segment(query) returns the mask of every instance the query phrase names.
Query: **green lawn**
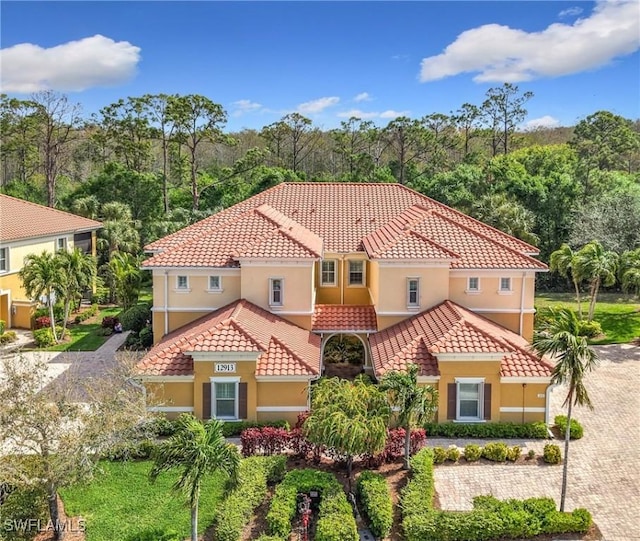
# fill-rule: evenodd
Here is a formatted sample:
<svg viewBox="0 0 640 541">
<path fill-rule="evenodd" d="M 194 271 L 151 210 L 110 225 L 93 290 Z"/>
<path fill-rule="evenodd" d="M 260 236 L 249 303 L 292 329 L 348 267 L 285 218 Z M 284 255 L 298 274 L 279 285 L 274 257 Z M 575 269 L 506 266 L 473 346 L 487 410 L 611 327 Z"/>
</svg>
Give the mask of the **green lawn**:
<svg viewBox="0 0 640 541">
<path fill-rule="evenodd" d="M 148 475 L 152 464 L 149 460 L 138 462 L 101 462 L 99 466 L 100 471 L 90 484 L 71 487 L 61 490 L 61 494 L 67 514 L 71 516 L 82 516 L 86 519 L 87 533 L 86 541 L 127 541 L 133 535 L 146 530 L 160 529 L 173 530 L 186 539 L 190 534 L 190 511 L 182 495 L 174 493 L 171 488 L 177 476 L 170 474 L 162 474 L 153 485 L 148 482 Z M 215 475 L 206 481 L 201 493 L 199 512 L 199 531 L 203 531 L 211 524 L 218 504 L 223 497 L 225 483 L 223 475 Z"/>
<path fill-rule="evenodd" d="M 91 318 L 92 323 L 71 324 L 67 330 L 71 337 L 71 341 L 58 344 L 49 348 L 45 348 L 44 351 L 94 351 L 104 344 L 108 337 L 101 334 L 102 330 L 101 325 L 102 319 L 107 316 L 117 316 L 122 310 L 118 307 L 108 307 L 99 311 L 96 319 Z M 72 322 L 75 315 L 71 313 L 70 319 Z"/>
<path fill-rule="evenodd" d="M 640 336 L 640 300 L 627 295 L 612 293 L 600 293 L 598 299 L 595 310 L 594 319 L 601 324 L 605 338 L 594 340 L 590 343 L 597 344 L 627 343 Z M 550 306 L 556 306 L 569 307 L 577 311 L 577 304 L 575 300 L 575 295 L 568 293 L 544 293 L 536 296 L 535 303 L 536 309 L 541 309 Z M 587 313 L 588 308 L 588 296 L 582 304 L 583 315 Z"/>
</svg>

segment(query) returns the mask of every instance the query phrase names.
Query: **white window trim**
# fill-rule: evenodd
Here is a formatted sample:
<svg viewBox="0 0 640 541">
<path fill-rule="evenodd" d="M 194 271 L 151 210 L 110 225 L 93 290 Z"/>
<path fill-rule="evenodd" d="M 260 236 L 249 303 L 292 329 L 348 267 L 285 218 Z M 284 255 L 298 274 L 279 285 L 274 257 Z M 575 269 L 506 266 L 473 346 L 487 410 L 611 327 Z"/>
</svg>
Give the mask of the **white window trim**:
<svg viewBox="0 0 640 541">
<path fill-rule="evenodd" d="M 68 250 L 68 241 L 67 237 L 58 237 L 55 242 L 56 252 L 60 251 L 64 251 Z M 64 246 L 62 247 L 59 246 L 60 241 L 63 241 Z"/>
<path fill-rule="evenodd" d="M 406 291 L 407 309 L 416 309 L 420 308 L 420 299 L 421 295 L 420 286 L 420 277 L 407 277 L 406 286 Z M 412 303 L 410 300 L 410 284 L 413 280 L 417 282 L 416 297 L 416 302 Z"/>
<path fill-rule="evenodd" d="M 456 422 L 473 423 L 487 422 L 484 418 L 484 390 L 485 378 L 455 378 L 456 388 Z M 478 396 L 478 417 L 460 417 L 460 384 L 479 384 L 480 386 Z"/>
<path fill-rule="evenodd" d="M 224 291 L 222 285 L 223 278 L 219 275 L 209 275 L 207 279 L 207 287 L 206 291 L 210 293 L 221 293 Z M 217 288 L 212 288 L 211 285 L 211 278 L 215 276 L 218 277 L 218 281 L 219 285 Z"/>
<path fill-rule="evenodd" d="M 223 377 L 217 376 L 215 377 L 210 377 L 211 391 L 211 406 L 210 417 L 213 419 L 217 419 L 225 421 L 234 421 L 239 420 L 239 389 L 240 377 Z M 216 409 L 215 384 L 218 383 L 235 383 L 235 404 L 234 413 L 235 417 L 216 417 L 215 413 Z"/>
<path fill-rule="evenodd" d="M 480 277 L 478 276 L 470 276 L 472 277 L 467 277 L 467 285 L 465 291 L 466 294 L 471 295 L 475 295 L 480 294 L 482 293 Z M 470 287 L 470 280 L 472 279 L 476 279 L 477 281 L 477 288 L 474 289 Z"/>
<path fill-rule="evenodd" d="M 269 277 L 269 306 L 273 308 L 282 308 L 284 305 L 284 278 L 280 277 Z M 275 304 L 273 297 L 273 282 L 278 279 L 281 283 L 280 296 L 280 302 Z"/>
<path fill-rule="evenodd" d="M 500 277 L 499 280 L 498 289 L 498 293 L 501 295 L 512 295 L 513 293 L 513 281 L 512 277 Z M 509 289 L 503 289 L 502 286 L 502 280 L 504 279 L 508 279 L 509 281 Z"/>
<path fill-rule="evenodd" d="M 333 287 L 337 286 L 337 260 L 333 259 L 320 260 L 320 287 Z M 326 262 L 333 262 L 333 282 L 323 282 L 323 270 L 322 265 Z"/>
<path fill-rule="evenodd" d="M 175 283 L 175 287 L 174 291 L 178 293 L 187 293 L 191 292 L 191 289 L 189 283 L 189 276 L 187 275 L 176 275 Z M 186 279 L 186 287 L 179 287 L 179 278 L 181 277 L 185 277 Z"/>
<path fill-rule="evenodd" d="M 9 247 L 4 246 L 6 247 L 0 247 L 0 250 L 4 250 L 5 256 L 5 267 L 4 269 L 0 268 L 0 274 L 4 274 L 10 272 L 11 267 L 10 262 L 10 251 Z"/>
<path fill-rule="evenodd" d="M 361 259 L 352 259 L 347 261 L 347 287 L 351 287 L 358 288 L 366 287 L 366 261 Z M 351 272 L 350 268 L 352 262 L 358 262 L 362 263 L 362 283 L 351 283 Z"/>
</svg>

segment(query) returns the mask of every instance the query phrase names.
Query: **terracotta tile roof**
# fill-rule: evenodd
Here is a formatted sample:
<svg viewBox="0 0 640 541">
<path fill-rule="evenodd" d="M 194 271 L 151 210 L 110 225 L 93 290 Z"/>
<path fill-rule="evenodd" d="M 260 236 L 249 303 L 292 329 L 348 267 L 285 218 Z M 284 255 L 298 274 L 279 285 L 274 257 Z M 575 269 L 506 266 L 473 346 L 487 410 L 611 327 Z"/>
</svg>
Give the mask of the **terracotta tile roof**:
<svg viewBox="0 0 640 541">
<path fill-rule="evenodd" d="M 439 305 L 371 336 L 370 342 L 375 373 L 378 377 L 390 370 L 404 370 L 409 363 L 418 364 L 421 368 L 420 376 L 438 375 L 437 360 L 438 353 L 493 353 L 502 354 L 500 373 L 502 377 L 551 377 L 552 365 L 531 352 L 525 339 L 509 330 L 450 301 L 445 301 Z"/>
<path fill-rule="evenodd" d="M 545 265 L 525 254 L 538 253 L 536 248 L 405 187 L 397 184 L 339 183 L 283 183 L 209 217 L 195 224 L 146 246 L 146 250 L 157 253 L 142 265 L 150 267 L 177 266 L 239 266 L 237 257 L 322 257 L 323 251 L 342 253 L 365 251 L 372 257 L 400 259 L 410 258 L 453 259 L 452 268 L 511 268 L 546 269 Z"/>
<path fill-rule="evenodd" d="M 137 373 L 150 376 L 193 375 L 193 360 L 189 353 L 198 351 L 221 352 L 235 351 L 240 352 L 255 352 L 258 356 L 256 375 L 270 375 L 291 376 L 298 375 L 313 376 L 319 374 L 320 356 L 320 337 L 289 322 L 244 300 L 238 300 L 231 304 L 213 312 L 167 335 L 143 357 L 137 366 Z"/>
<path fill-rule="evenodd" d="M 0 241 L 5 242 L 29 238 L 50 236 L 60 234 L 95 230 L 100 228 L 102 224 L 100 222 L 9 196 L 0 194 Z"/>
<path fill-rule="evenodd" d="M 314 332 L 329 331 L 377 331 L 377 320 L 375 308 L 369 305 L 340 305 L 316 304 L 312 320 L 312 329 Z"/>
</svg>

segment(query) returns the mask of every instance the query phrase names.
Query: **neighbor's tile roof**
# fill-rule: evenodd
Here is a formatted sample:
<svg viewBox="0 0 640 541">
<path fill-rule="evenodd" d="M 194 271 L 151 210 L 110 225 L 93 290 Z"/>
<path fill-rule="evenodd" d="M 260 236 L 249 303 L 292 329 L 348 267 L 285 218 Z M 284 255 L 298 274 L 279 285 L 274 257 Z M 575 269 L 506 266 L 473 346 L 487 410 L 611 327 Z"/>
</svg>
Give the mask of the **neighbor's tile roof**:
<svg viewBox="0 0 640 541">
<path fill-rule="evenodd" d="M 550 364 L 530 351 L 528 344 L 524 338 L 450 301 L 445 301 L 439 305 L 371 336 L 370 342 L 375 373 L 378 377 L 391 370 L 404 370 L 409 363 L 419 364 L 421 376 L 434 376 L 439 375 L 437 356 L 444 353 L 494 353 L 503 354 L 500 367 L 500 376 L 505 377 L 550 377 L 552 369 Z"/>
<path fill-rule="evenodd" d="M 256 376 L 313 376 L 319 374 L 320 354 L 320 337 L 293 324 L 244 300 L 239 300 L 197 320 L 167 335 L 143 357 L 137 366 L 137 372 L 142 375 L 155 376 L 193 375 L 193 360 L 189 352 L 254 352 L 258 354 L 256 369 Z"/>
<path fill-rule="evenodd" d="M 95 230 L 102 226 L 100 222 L 58 210 L 6 195 L 0 194 L 0 241 L 5 242 L 29 238 L 50 236 L 58 234 Z"/>
<path fill-rule="evenodd" d="M 341 331 L 377 331 L 377 319 L 375 309 L 372 305 L 340 305 L 316 304 L 312 320 L 312 329 L 314 332 Z"/>
<path fill-rule="evenodd" d="M 283 183 L 146 246 L 146 250 L 156 254 L 142 265 L 150 267 L 183 266 L 239 266 L 238 258 L 319 258 L 326 252 L 348 253 L 366 251 L 371 258 L 390 259 L 443 259 L 452 261 L 451 268 L 509 268 L 546 269 L 545 265 L 527 255 L 537 253 L 536 248 L 405 187 L 397 184 L 339 183 Z"/>
</svg>

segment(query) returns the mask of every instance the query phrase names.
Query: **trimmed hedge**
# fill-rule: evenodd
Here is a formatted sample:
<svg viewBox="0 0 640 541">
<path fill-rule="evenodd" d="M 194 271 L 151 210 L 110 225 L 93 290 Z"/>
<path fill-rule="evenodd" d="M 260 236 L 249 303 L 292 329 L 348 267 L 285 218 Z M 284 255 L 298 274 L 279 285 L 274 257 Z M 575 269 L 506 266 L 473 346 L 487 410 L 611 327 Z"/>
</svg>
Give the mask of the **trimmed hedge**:
<svg viewBox="0 0 640 541">
<path fill-rule="evenodd" d="M 513 438 L 522 439 L 548 439 L 549 436 L 545 422 L 525 423 L 526 424 L 509 423 L 491 423 L 430 423 L 425 425 L 427 437 L 458 438 L 499 439 L 509 439 Z"/>
<path fill-rule="evenodd" d="M 268 484 L 280 481 L 283 477 L 286 466 L 286 456 L 274 456 L 270 457 L 253 457 L 245 459 L 241 462 L 238 477 L 238 483 L 219 507 L 216 517 L 216 541 L 238 541 L 241 537 L 244 528 L 251 518 L 254 510 L 265 498 Z"/>
<path fill-rule="evenodd" d="M 357 479 L 356 489 L 369 523 L 372 533 L 378 538 L 383 538 L 389 535 L 393 522 L 393 506 L 391 494 L 385 478 L 381 475 L 370 471 L 363 471 Z"/>
<path fill-rule="evenodd" d="M 582 438 L 584 434 L 584 429 L 577 419 L 571 418 L 570 435 L 570 440 L 578 439 Z M 559 415 L 554 418 L 554 423 L 564 439 L 566 433 L 567 423 L 567 415 Z"/>
<path fill-rule="evenodd" d="M 280 427 L 289 428 L 287 421 L 260 422 L 244 421 L 234 421 L 232 422 L 224 422 L 222 425 L 222 432 L 225 437 L 236 437 L 241 435 L 242 431 L 249 428 L 272 427 Z M 163 437 L 170 437 L 175 433 L 177 420 L 170 420 L 160 414 L 146 423 L 143 428 L 150 436 Z"/>
<path fill-rule="evenodd" d="M 276 489 L 266 518 L 269 528 L 270 535 L 282 540 L 287 539 L 291 532 L 292 526 L 292 521 L 296 514 L 297 493 L 308 493 L 313 490 L 321 492 L 321 501 L 316 531 L 316 541 L 358 541 L 357 528 L 352 509 L 341 486 L 334 475 L 324 472 L 308 469 L 290 471 Z"/>
<path fill-rule="evenodd" d="M 413 476 L 402 492 L 401 501 L 403 516 L 402 524 L 407 541 L 488 541 L 507 538 L 529 538 L 535 535 L 586 532 L 592 524 L 591 514 L 586 509 L 577 509 L 570 513 L 563 513 L 556 510 L 555 502 L 549 498 L 533 498 L 525 500 L 499 500 L 491 496 L 479 496 L 473 499 L 474 510 L 467 512 L 451 512 L 434 510 L 432 504 L 434 490 L 433 469 L 433 452 L 429 449 L 425 449 L 416 455 L 412 461 Z"/>
<path fill-rule="evenodd" d="M 546 444 L 543 451 L 543 459 L 545 463 L 552 464 L 557 464 L 561 463 L 562 459 L 560 447 L 555 444 Z"/>
</svg>

